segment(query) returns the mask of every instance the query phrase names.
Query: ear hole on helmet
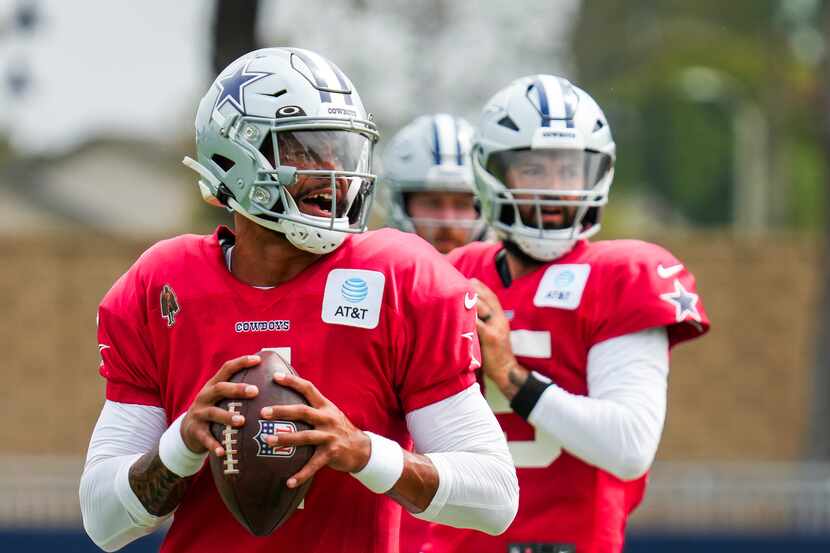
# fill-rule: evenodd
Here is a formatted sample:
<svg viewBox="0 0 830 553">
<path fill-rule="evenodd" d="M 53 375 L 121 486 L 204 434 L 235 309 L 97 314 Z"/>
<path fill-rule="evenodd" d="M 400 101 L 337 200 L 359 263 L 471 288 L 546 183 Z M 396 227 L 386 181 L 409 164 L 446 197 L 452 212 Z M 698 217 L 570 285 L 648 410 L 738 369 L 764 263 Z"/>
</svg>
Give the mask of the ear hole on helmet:
<svg viewBox="0 0 830 553">
<path fill-rule="evenodd" d="M 498 124 L 514 131 L 519 131 L 519 129 L 515 122 L 508 116 L 510 115 L 506 115 L 498 121 Z"/>
<path fill-rule="evenodd" d="M 592 132 L 596 132 L 600 130 L 605 126 L 603 122 L 602 121 L 598 119 L 595 124 L 594 128 L 593 128 Z"/>
<path fill-rule="evenodd" d="M 265 137 L 259 149 L 260 153 L 266 158 L 273 168 L 276 168 L 274 148 L 272 136 L 272 132 L 267 132 Z"/>
<path fill-rule="evenodd" d="M 228 172 L 234 167 L 235 163 L 234 161 L 226 157 L 219 154 L 213 154 L 210 159 L 219 166 L 223 171 Z"/>
</svg>

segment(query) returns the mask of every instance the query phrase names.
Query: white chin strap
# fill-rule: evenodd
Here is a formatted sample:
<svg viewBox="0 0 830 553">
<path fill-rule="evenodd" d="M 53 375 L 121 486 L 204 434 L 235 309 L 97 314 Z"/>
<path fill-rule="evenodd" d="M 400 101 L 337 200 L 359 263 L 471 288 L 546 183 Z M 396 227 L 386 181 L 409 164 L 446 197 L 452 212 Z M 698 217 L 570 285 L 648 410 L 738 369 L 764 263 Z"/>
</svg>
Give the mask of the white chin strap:
<svg viewBox="0 0 830 553">
<path fill-rule="evenodd" d="M 284 220 L 279 223 L 282 227 L 282 231 L 293 245 L 299 249 L 316 254 L 326 254 L 331 252 L 338 248 L 344 241 L 346 237 L 346 233 L 342 231 L 326 229 L 322 229 L 290 221 Z M 341 226 L 338 219 L 335 226 Z M 306 216 L 307 217 L 317 219 L 316 217 Z M 345 222 L 346 227 L 349 222 Z M 329 220 L 325 218 L 324 222 Z"/>
<path fill-rule="evenodd" d="M 534 259 L 547 262 L 552 261 L 570 252 L 578 240 L 572 237 L 572 233 L 570 229 L 564 229 L 560 231 L 545 231 L 545 238 L 524 236 L 515 233 L 511 238 L 525 254 Z M 562 238 L 554 237 L 551 236 L 554 232 L 563 234 Z"/>
<path fill-rule="evenodd" d="M 259 217 L 249 213 L 235 200 L 231 198 L 228 203 L 233 210 L 248 219 L 266 228 L 285 234 L 286 238 L 297 248 L 318 255 L 330 253 L 338 248 L 345 240 L 347 233 L 339 230 L 317 228 L 301 223 L 285 220 L 275 221 Z M 335 219 L 335 229 L 348 229 L 348 220 L 344 218 Z M 329 224 L 331 219 L 306 215 L 302 216 L 320 224 Z"/>
</svg>

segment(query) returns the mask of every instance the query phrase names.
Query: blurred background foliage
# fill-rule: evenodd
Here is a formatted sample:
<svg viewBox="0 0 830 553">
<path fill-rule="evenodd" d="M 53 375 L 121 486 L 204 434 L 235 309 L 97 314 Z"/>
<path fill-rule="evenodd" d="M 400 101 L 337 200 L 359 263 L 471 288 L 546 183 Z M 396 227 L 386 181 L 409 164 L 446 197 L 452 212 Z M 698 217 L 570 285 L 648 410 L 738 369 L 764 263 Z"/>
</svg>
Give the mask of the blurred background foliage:
<svg viewBox="0 0 830 553">
<path fill-rule="evenodd" d="M 649 216 L 661 224 L 674 223 L 707 227 L 736 226 L 736 232 L 756 232 L 767 228 L 817 230 L 823 221 L 823 197 L 827 171 L 817 110 L 822 86 L 819 65 L 824 59 L 826 46 L 821 27 L 823 3 L 817 0 L 707 0 L 687 1 L 607 0 L 600 2 L 584 2 L 572 33 L 571 49 L 578 82 L 592 93 L 607 111 L 618 144 L 617 193 L 646 196 L 656 200 L 646 204 Z"/>
</svg>

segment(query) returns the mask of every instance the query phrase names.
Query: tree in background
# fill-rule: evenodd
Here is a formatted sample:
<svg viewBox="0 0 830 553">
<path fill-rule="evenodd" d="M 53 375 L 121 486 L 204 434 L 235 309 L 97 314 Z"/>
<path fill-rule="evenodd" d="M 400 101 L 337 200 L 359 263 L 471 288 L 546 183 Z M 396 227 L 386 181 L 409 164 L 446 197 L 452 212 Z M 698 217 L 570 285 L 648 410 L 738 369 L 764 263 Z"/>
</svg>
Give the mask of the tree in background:
<svg viewBox="0 0 830 553">
<path fill-rule="evenodd" d="M 696 225 L 719 226 L 735 223 L 739 232 L 785 227 L 815 228 L 821 219 L 821 180 L 824 173 L 823 153 L 814 120 L 819 83 L 815 68 L 825 48 L 815 24 L 819 1 L 737 0 L 729 3 L 715 0 L 651 2 L 644 0 L 607 0 L 600 2 L 584 2 L 571 40 L 579 81 L 607 108 L 619 146 L 618 189 L 644 196 L 648 194 L 661 200 L 648 213 L 660 222 L 683 221 Z"/>
</svg>

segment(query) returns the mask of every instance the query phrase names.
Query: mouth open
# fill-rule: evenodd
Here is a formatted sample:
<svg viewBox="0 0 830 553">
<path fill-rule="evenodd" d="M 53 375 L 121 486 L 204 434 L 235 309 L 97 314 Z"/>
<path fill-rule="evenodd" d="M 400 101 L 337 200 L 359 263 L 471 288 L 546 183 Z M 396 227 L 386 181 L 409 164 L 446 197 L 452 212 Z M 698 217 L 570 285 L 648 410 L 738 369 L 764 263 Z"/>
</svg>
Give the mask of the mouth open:
<svg viewBox="0 0 830 553">
<path fill-rule="evenodd" d="M 319 217 L 330 218 L 333 216 L 332 209 L 332 193 L 330 189 L 310 191 L 299 198 L 295 200 L 300 211 L 308 215 Z M 340 205 L 339 192 L 335 201 L 335 206 Z"/>
<path fill-rule="evenodd" d="M 309 215 L 330 218 L 332 215 L 332 195 L 330 191 L 320 191 L 316 192 L 312 192 L 303 196 L 297 203 L 300 211 Z"/>
<path fill-rule="evenodd" d="M 564 206 L 545 206 L 540 209 L 541 215 L 541 221 L 544 228 L 555 229 L 561 228 L 565 225 L 568 213 Z"/>
</svg>

